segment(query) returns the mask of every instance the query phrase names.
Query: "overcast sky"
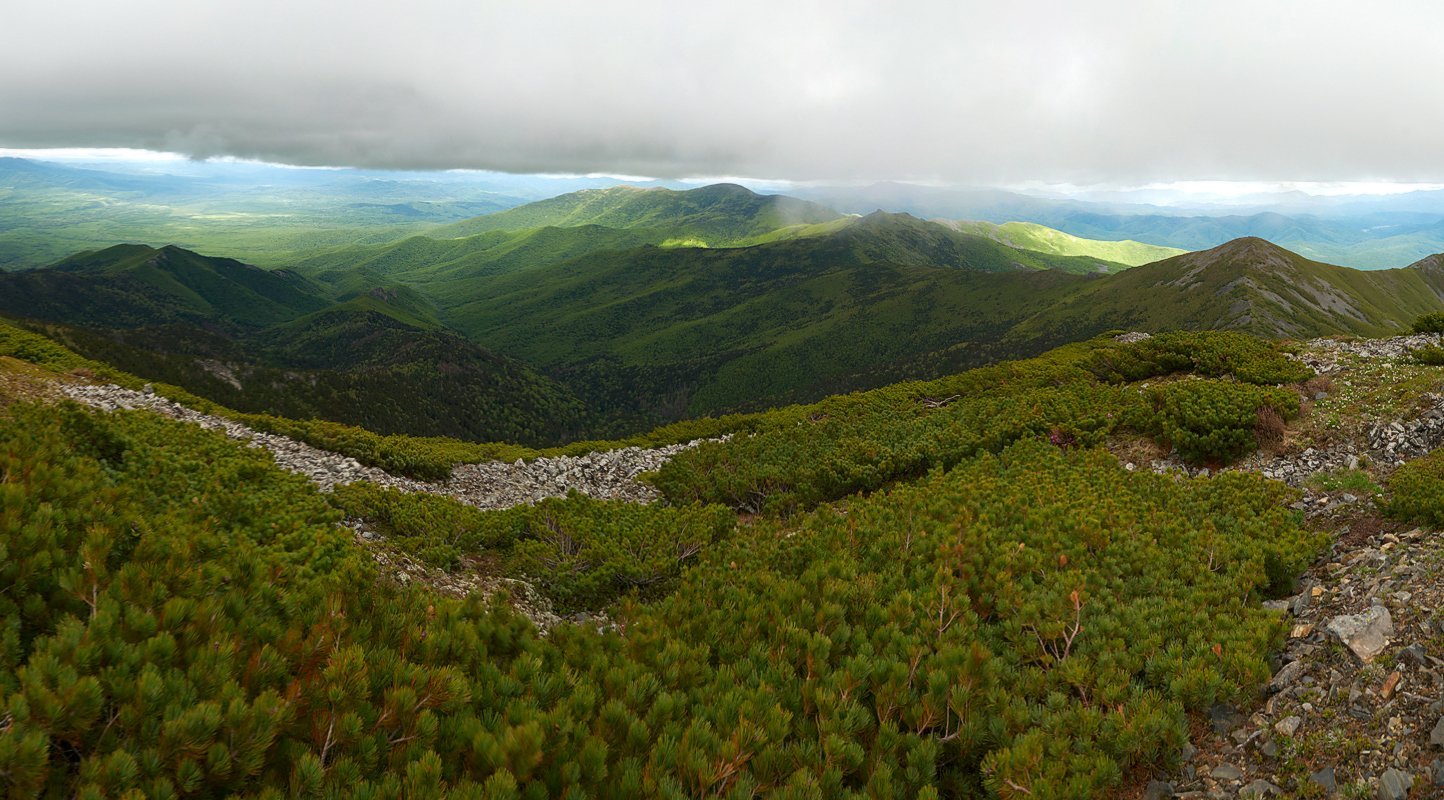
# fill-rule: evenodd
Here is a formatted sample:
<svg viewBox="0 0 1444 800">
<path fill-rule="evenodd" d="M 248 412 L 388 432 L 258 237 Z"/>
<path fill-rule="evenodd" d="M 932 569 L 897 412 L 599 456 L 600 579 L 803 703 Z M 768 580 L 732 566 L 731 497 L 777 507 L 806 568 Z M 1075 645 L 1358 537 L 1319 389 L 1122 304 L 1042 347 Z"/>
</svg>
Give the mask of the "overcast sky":
<svg viewBox="0 0 1444 800">
<path fill-rule="evenodd" d="M 1134 184 L 1177 180 L 1444 181 L 1444 2 L 1343 2 L 1326 0 L 1011 2 L 584 1 L 418 0 L 398 2 L 278 0 L 7 0 L 0 60 L 0 147 L 133 147 L 300 164 L 411 168 L 477 168 L 524 172 L 601 172 L 670 177 L 731 175 L 800 180 L 897 179 L 977 184 L 1037 182 Z"/>
</svg>

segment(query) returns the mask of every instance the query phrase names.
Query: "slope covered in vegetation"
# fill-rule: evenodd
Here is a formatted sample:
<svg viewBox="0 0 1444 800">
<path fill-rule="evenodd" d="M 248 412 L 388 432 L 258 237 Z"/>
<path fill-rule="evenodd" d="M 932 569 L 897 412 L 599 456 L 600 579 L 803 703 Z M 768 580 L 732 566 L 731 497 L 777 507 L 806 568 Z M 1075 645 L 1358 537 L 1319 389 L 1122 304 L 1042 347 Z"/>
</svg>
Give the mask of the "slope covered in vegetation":
<svg viewBox="0 0 1444 800">
<path fill-rule="evenodd" d="M 666 229 L 679 239 L 694 239 L 706 246 L 728 246 L 782 228 L 826 222 L 841 217 L 837 212 L 815 203 L 779 195 L 760 195 L 735 184 L 717 184 L 690 190 L 644 189 L 625 186 L 580 191 L 444 226 L 427 233 L 433 238 L 458 238 L 491 231 L 514 231 L 549 226 L 566 228 L 588 225 L 615 228 Z"/>
<path fill-rule="evenodd" d="M 1270 675 L 1265 656 L 1285 631 L 1257 602 L 1284 590 L 1322 544 L 1288 507 L 1293 490 L 1246 474 L 1190 479 L 1131 472 L 1092 443 L 1110 413 L 1168 430 L 1229 431 L 1244 422 L 1232 412 L 1185 416 L 1133 380 L 1172 374 L 1171 385 L 1218 396 L 1218 409 L 1289 401 L 1270 385 L 1302 374 L 1269 346 L 1244 336 L 1193 335 L 1129 346 L 1105 341 L 931 385 L 908 384 L 753 421 L 766 452 L 800 483 L 814 468 L 787 434 L 836 414 L 835 463 L 855 457 L 899 468 L 866 496 L 791 504 L 791 514 L 741 523 L 723 507 L 681 503 L 620 513 L 614 504 L 575 497 L 508 512 L 463 512 L 446 499 L 354 489 L 329 500 L 252 448 L 143 413 L 96 414 L 70 406 L 13 405 L 0 414 L 0 580 L 20 591 L 0 593 L 0 780 L 11 795 L 299 796 L 333 794 L 376 797 L 726 796 L 861 797 L 1105 797 L 1133 771 L 1170 762 L 1186 735 L 1187 712 L 1246 695 Z M 561 623 L 544 636 L 503 604 L 451 599 L 389 580 L 344 527 L 337 507 L 384 521 L 420 549 L 450 541 L 472 555 L 503 560 L 576 608 L 606 607 L 612 625 Z M 957 410 L 982 397 L 1004 415 L 1036 414 L 1028 425 L 962 452 L 906 463 L 877 448 L 928 449 L 924 418 L 948 419 L 947 434 L 994 430 L 990 418 Z M 52 345 L 20 339 L 11 349 L 64 369 L 77 365 Z M 1047 389 L 1094 394 L 1092 411 L 1040 402 Z"/>
<path fill-rule="evenodd" d="M 1019 341 L 1040 337 L 1049 341 L 1065 341 L 1115 326 L 1149 330 L 1176 329 L 1236 329 L 1264 336 L 1302 338 L 1334 334 L 1381 335 L 1405 331 L 1418 315 L 1438 311 L 1444 303 L 1444 273 L 1428 267 L 1428 261 L 1403 269 L 1363 271 L 1312 261 L 1262 239 L 1246 237 L 1209 250 L 1179 256 L 1132 269 L 1085 288 L 1012 333 Z"/>
<path fill-rule="evenodd" d="M 1127 239 L 1121 240 L 1087 239 L 1031 222 L 1008 222 L 1000 224 L 974 221 L 963 221 L 955 224 L 959 230 L 991 238 L 1012 247 L 1057 255 L 1090 257 L 1127 266 L 1136 266 L 1161 260 L 1187 252 L 1182 249 L 1144 243 Z"/>
</svg>

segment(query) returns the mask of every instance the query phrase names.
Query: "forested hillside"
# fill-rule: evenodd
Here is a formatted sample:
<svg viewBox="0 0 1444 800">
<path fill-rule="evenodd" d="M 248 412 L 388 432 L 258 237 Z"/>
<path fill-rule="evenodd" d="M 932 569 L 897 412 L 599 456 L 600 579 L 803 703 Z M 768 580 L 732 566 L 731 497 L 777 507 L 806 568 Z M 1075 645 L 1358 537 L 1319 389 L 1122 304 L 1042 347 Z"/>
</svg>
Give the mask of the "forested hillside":
<svg viewBox="0 0 1444 800">
<path fill-rule="evenodd" d="M 1444 303 L 1444 273 L 1427 260 L 1403 269 L 1362 271 L 1311 261 L 1262 239 L 1246 237 L 1207 251 L 1187 254 L 1129 270 L 1102 283 L 1086 287 L 1042 315 L 1022 325 L 1012 335 L 1021 342 L 1039 338 L 1054 342 L 1067 341 L 1112 327 L 1130 327 L 1147 330 L 1178 329 L 1238 329 L 1265 336 L 1302 338 L 1337 333 L 1378 335 L 1405 330 L 1417 316 L 1438 311 Z"/>
<path fill-rule="evenodd" d="M 588 413 L 568 390 L 518 361 L 495 354 L 443 328 L 432 305 L 409 287 L 379 286 L 334 299 L 323 288 L 294 273 L 264 270 L 227 259 L 211 258 L 173 247 L 160 249 L 126 245 L 74 256 L 47 269 L 0 275 L 0 312 L 25 318 L 85 354 L 152 379 L 178 385 L 236 409 L 305 419 L 313 417 L 364 426 L 384 434 L 443 435 L 468 439 L 553 444 L 585 433 Z"/>
<path fill-rule="evenodd" d="M 128 245 L 80 254 L 43 269 L 0 276 L 0 312 L 42 323 L 79 350 L 243 410 L 362 424 L 385 433 L 510 440 L 532 445 L 633 435 L 673 421 L 799 402 L 910 378 L 926 378 L 1043 350 L 1110 330 L 1237 329 L 1272 337 L 1399 332 L 1420 314 L 1444 310 L 1444 274 L 1427 260 L 1405 269 L 1366 272 L 1314 262 L 1255 238 L 1131 268 L 1074 251 L 1137 257 L 1134 245 L 1043 237 L 1036 229 L 976 229 L 885 212 L 843 217 L 810 204 L 721 185 L 685 191 L 614 188 L 569 194 L 475 219 L 479 232 L 453 239 L 418 236 L 386 245 L 333 248 L 274 272 L 177 248 Z M 1043 239 L 1027 250 L 997 240 L 1022 235 Z"/>
</svg>

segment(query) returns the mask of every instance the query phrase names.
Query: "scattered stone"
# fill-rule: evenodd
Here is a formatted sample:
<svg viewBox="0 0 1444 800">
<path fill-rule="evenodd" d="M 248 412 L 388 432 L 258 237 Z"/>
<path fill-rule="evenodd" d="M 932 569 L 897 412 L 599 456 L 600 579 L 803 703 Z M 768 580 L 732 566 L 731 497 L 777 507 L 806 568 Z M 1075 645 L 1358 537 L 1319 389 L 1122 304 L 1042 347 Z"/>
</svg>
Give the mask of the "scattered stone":
<svg viewBox="0 0 1444 800">
<path fill-rule="evenodd" d="M 1263 779 L 1258 779 L 1241 788 L 1238 797 L 1256 797 L 1279 796 L 1283 795 L 1283 790 L 1279 787 Z"/>
<path fill-rule="evenodd" d="M 1309 781 L 1313 784 L 1322 788 L 1326 794 L 1331 794 L 1336 791 L 1336 787 L 1335 768 L 1331 766 L 1319 770 L 1313 773 L 1309 777 Z"/>
<path fill-rule="evenodd" d="M 1157 780 L 1153 780 L 1148 783 L 1143 796 L 1143 800 L 1163 800 L 1174 797 L 1175 791 L 1173 785 L 1170 783 Z"/>
<path fill-rule="evenodd" d="M 1430 772 L 1433 785 L 1437 787 L 1444 787 L 1444 759 L 1436 759 L 1431 763 Z"/>
<path fill-rule="evenodd" d="M 1426 651 L 1423 645 L 1418 643 L 1413 643 L 1399 652 L 1399 659 L 1403 662 L 1418 667 L 1426 667 L 1429 665 Z"/>
<path fill-rule="evenodd" d="M 1437 748 L 1444 748 L 1444 717 L 1441 717 L 1432 730 L 1430 737 L 1430 741 L 1431 745 Z"/>
<path fill-rule="evenodd" d="M 1381 800 L 1406 800 L 1414 781 L 1414 776 L 1391 767 L 1380 776 L 1377 797 Z"/>
<path fill-rule="evenodd" d="M 1387 701 L 1392 698 L 1398 686 L 1401 679 L 1401 672 L 1395 671 L 1388 676 L 1381 687 L 1380 691 L 1380 695 L 1383 700 Z"/>
<path fill-rule="evenodd" d="M 1269 685 L 1269 689 L 1274 692 L 1278 692 L 1288 688 L 1294 684 L 1304 672 L 1305 665 L 1302 661 L 1296 660 L 1283 666 L 1274 676 Z"/>
<path fill-rule="evenodd" d="M 573 490 L 593 497 L 647 503 L 660 497 L 654 488 L 635 479 L 641 474 L 658 470 L 676 454 L 699 444 L 702 440 L 657 448 L 630 447 L 571 456 L 458 465 L 445 483 L 431 483 L 401 477 L 362 464 L 352 458 L 316 448 L 288 437 L 261 432 L 226 418 L 204 414 L 160 396 L 109 385 L 63 384 L 62 391 L 74 400 L 103 410 L 146 409 L 170 418 L 197 424 L 270 451 L 279 467 L 305 475 L 326 492 L 337 486 L 362 480 L 403 491 L 444 494 L 483 509 L 502 509 L 535 502 L 550 497 L 564 497 Z"/>
<path fill-rule="evenodd" d="M 1224 781 L 1238 781 L 1242 779 L 1244 775 L 1242 771 L 1236 767 L 1230 764 L 1225 763 L 1219 765 L 1211 770 L 1209 774 L 1213 779 Z"/>
<path fill-rule="evenodd" d="M 1327 630 L 1336 637 L 1346 646 L 1364 663 L 1369 663 L 1386 648 L 1394 631 L 1392 618 L 1386 607 L 1374 606 L 1360 614 L 1335 617 L 1327 624 Z"/>
<path fill-rule="evenodd" d="M 1290 716 L 1278 721 L 1274 726 L 1275 733 L 1287 737 L 1293 737 L 1302 723 L 1302 718 L 1298 716 Z"/>
<path fill-rule="evenodd" d="M 1209 715 L 1212 729 L 1215 733 L 1224 734 L 1237 728 L 1243 719 L 1234 707 L 1224 704 L 1216 704 L 1209 709 Z"/>
</svg>

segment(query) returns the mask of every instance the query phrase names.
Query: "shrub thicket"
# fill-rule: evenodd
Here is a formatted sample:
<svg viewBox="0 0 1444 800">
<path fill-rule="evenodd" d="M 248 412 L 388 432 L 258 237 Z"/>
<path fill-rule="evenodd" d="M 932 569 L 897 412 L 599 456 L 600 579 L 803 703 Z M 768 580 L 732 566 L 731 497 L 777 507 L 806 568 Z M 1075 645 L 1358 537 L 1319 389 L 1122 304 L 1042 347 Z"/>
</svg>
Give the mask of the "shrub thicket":
<svg viewBox="0 0 1444 800">
<path fill-rule="evenodd" d="M 1233 377 L 1239 381 L 1263 385 L 1295 383 L 1305 380 L 1314 373 L 1300 362 L 1284 357 L 1274 344 L 1246 334 L 1228 331 L 1172 331 L 1158 334 L 1144 340 L 1127 344 L 1109 343 L 1097 347 L 1087 363 L 1088 369 L 1101 379 L 1113 382 L 1137 381 L 1178 372 L 1189 372 L 1206 377 Z"/>
<path fill-rule="evenodd" d="M 1444 527 L 1444 448 L 1404 464 L 1388 478 L 1388 487 L 1392 494 L 1387 506 L 1387 512 L 1392 516 L 1406 521 Z"/>
<path fill-rule="evenodd" d="M 736 516 L 723 507 L 674 507 L 636 504 L 618 500 L 599 501 L 576 495 L 500 511 L 483 511 L 443 496 L 407 493 L 361 483 L 337 488 L 333 501 L 346 515 L 365 519 L 387 536 L 392 544 L 442 568 L 454 567 L 464 555 L 487 554 L 500 561 L 505 574 L 534 582 L 555 603 L 559 611 L 598 610 L 624 596 L 655 598 L 671 589 L 684 566 L 733 529 Z"/>
<path fill-rule="evenodd" d="M 1232 382 L 1205 380 L 1187 380 L 1163 385 L 1152 390 L 1155 406 L 1154 433 L 1175 447 L 1184 459 L 1196 462 L 1213 462 L 1228 461 L 1253 450 L 1257 446 L 1260 412 L 1266 410 L 1286 420 L 1298 416 L 1301 401 L 1296 391 Z"/>
<path fill-rule="evenodd" d="M 742 527 L 698 552 L 667 595 L 613 608 L 621 633 L 561 624 L 544 639 L 504 606 L 453 600 L 386 583 L 304 478 L 275 469 L 264 453 L 202 430 L 142 414 L 15 406 L 0 426 L 0 715 L 0 790 L 9 796 L 478 797 L 984 797 L 1088 798 L 1112 795 L 1126 773 L 1168 762 L 1186 737 L 1184 711 L 1248 694 L 1269 676 L 1265 655 L 1283 637 L 1279 618 L 1258 608 L 1258 598 L 1282 589 L 1320 546 L 1287 508 L 1292 489 L 1245 474 L 1186 480 L 1125 471 L 1107 453 L 1031 439 L 838 509 Z M 603 518 L 612 506 L 573 498 L 500 518 L 528 526 L 548 513 Z M 638 536 L 633 542 L 666 552 L 668 541 Z"/>
<path fill-rule="evenodd" d="M 689 450 L 667 463 L 652 480 L 673 503 L 719 503 L 750 512 L 788 513 L 947 467 L 983 452 L 994 452 L 1023 437 L 1046 436 L 1057 442 L 1088 446 L 1119 430 L 1155 436 L 1177 447 L 1183 458 L 1198 463 L 1228 461 L 1255 447 L 1259 413 L 1267 408 L 1287 420 L 1299 414 L 1297 392 L 1266 384 L 1304 379 L 1309 371 L 1261 340 L 1235 333 L 1162 334 L 1130 345 L 1106 340 L 1061 349 L 1042 357 L 984 368 L 932 382 L 902 384 L 809 405 L 801 421 Z M 1171 374 L 1192 369 L 1208 379 L 1176 381 L 1145 389 L 1118 381 Z"/>
</svg>

